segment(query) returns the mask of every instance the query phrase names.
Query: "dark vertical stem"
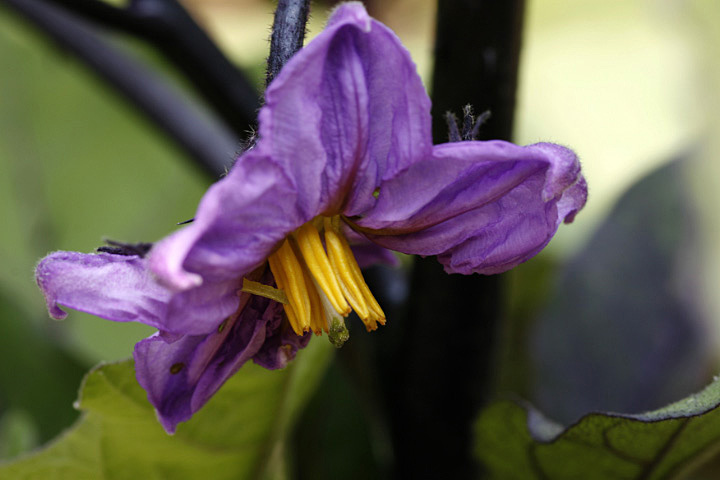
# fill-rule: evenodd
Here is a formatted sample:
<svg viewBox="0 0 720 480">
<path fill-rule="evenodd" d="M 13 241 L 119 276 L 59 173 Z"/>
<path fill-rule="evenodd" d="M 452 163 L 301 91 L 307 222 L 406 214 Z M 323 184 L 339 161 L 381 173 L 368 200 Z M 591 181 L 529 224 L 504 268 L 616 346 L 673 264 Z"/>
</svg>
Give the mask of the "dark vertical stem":
<svg viewBox="0 0 720 480">
<path fill-rule="evenodd" d="M 525 0 L 439 0 L 432 90 L 433 112 L 433 132 L 436 144 L 445 142 L 447 129 L 443 116 L 448 110 L 460 114 L 463 106 L 470 103 L 477 113 L 490 110 L 492 117 L 485 123 L 480 131 L 479 139 L 502 139 L 507 140 L 511 138 L 516 98 L 517 76 Z"/>
<path fill-rule="evenodd" d="M 278 0 L 278 5 L 275 13 L 271 39 L 270 53 L 267 64 L 266 86 L 269 85 L 285 64 L 296 52 L 302 48 L 306 32 L 306 25 L 309 13 L 309 0 Z"/>
<path fill-rule="evenodd" d="M 482 403 L 486 400 L 490 383 L 493 344 L 500 315 L 501 277 L 447 275 L 435 258 L 416 259 L 410 281 L 411 289 L 403 335 L 394 346 L 393 360 L 386 381 L 390 406 L 397 478 L 475 478 L 479 473 L 472 457 L 472 424 Z M 433 130 L 436 143 L 447 141 L 446 110 L 461 113 L 463 105 L 472 104 L 478 113 L 490 109 L 493 115 L 480 130 L 479 138 L 509 139 L 512 130 L 520 41 L 524 4 L 524 0 L 439 0 L 433 85 Z"/>
</svg>

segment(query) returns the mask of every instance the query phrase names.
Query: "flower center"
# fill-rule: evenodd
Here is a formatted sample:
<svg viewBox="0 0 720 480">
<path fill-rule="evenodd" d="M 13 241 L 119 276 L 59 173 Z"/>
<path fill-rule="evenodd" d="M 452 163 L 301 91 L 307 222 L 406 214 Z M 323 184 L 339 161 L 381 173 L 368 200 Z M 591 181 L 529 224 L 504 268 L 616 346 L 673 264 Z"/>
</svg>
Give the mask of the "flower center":
<svg viewBox="0 0 720 480">
<path fill-rule="evenodd" d="M 385 315 L 367 285 L 341 228 L 340 217 L 319 217 L 303 225 L 286 238 L 280 248 L 267 259 L 280 292 L 271 287 L 244 280 L 243 290 L 282 302 L 290 324 L 297 335 L 302 335 L 311 330 L 318 335 L 325 331 L 337 335 L 344 327 L 341 317 L 345 317 L 354 309 L 369 331 L 377 329 L 377 324 L 385 324 Z"/>
</svg>

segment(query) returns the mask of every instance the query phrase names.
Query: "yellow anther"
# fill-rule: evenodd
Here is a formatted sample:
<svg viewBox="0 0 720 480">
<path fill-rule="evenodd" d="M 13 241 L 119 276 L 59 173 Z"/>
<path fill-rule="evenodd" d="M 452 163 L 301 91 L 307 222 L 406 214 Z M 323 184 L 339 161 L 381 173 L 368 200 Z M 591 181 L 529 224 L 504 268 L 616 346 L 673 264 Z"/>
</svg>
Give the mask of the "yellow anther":
<svg viewBox="0 0 720 480">
<path fill-rule="evenodd" d="M 375 330 L 378 323 L 385 324 L 385 315 L 367 285 L 362 274 L 352 251 L 344 236 L 335 229 L 330 220 L 325 218 L 325 237 L 332 264 L 336 268 L 336 272 L 341 279 L 343 285 L 351 295 L 346 295 L 368 330 Z"/>
<path fill-rule="evenodd" d="M 284 290 L 289 300 L 289 305 L 291 309 L 286 308 L 286 313 L 289 309 L 293 311 L 297 325 L 293 324 L 293 319 L 289 318 L 294 331 L 299 335 L 310 330 L 311 320 L 311 307 L 302 267 L 287 239 L 283 244 L 274 254 L 269 257 L 270 268 L 278 283 L 278 286 Z"/>
<path fill-rule="evenodd" d="M 365 299 L 366 300 L 371 311 L 375 314 L 377 322 L 384 325 L 385 323 L 385 314 L 366 283 L 358 264 L 347 242 L 343 236 L 342 240 L 343 246 L 351 260 L 350 265 L 358 286 L 362 292 Z"/>
<path fill-rule="evenodd" d="M 288 318 L 289 323 L 296 335 L 300 336 L 304 335 L 307 331 L 304 331 L 302 326 L 296 315 L 294 310 L 291 304 L 284 304 L 284 309 Z"/>
<path fill-rule="evenodd" d="M 316 286 L 310 274 L 303 269 L 305 283 L 306 283 L 311 309 L 311 321 L 310 326 L 313 332 L 317 335 L 321 335 L 323 331 L 328 332 L 328 323 L 325 317 L 324 309 Z"/>
<path fill-rule="evenodd" d="M 347 329 L 343 334 L 344 322 L 341 317 L 347 316 L 354 309 L 368 330 L 375 330 L 378 323 L 385 324 L 385 315 L 366 284 L 353 253 L 342 232 L 339 217 L 327 218 L 318 217 L 302 226 L 283 242 L 280 248 L 268 258 L 278 289 L 244 278 L 242 291 L 266 297 L 283 303 L 289 324 L 298 336 L 311 330 L 319 336 L 323 331 L 334 334 L 335 344 L 340 345 L 347 339 Z M 325 231 L 323 244 L 319 229 Z"/>
<path fill-rule="evenodd" d="M 269 265 L 274 277 L 276 283 L 279 289 L 286 291 L 286 286 L 287 282 L 284 277 L 284 273 L 278 259 L 272 254 L 268 259 Z M 288 303 L 283 305 L 285 311 L 289 322 L 293 330 L 298 336 L 303 334 L 301 325 L 298 323 L 297 318 L 291 305 L 288 298 Z"/>
<path fill-rule="evenodd" d="M 307 266 L 318 285 L 323 291 L 334 308 L 340 315 L 345 316 L 349 314 L 351 309 L 344 297 L 341 287 L 335 275 L 329 259 L 323 247 L 318 230 L 312 222 L 308 222 L 296 231 L 295 236 L 298 246 Z"/>
<path fill-rule="evenodd" d="M 332 229 L 329 219 L 325 223 L 325 240 L 331 265 L 342 286 L 345 296 L 360 318 L 364 320 L 369 317 L 368 307 L 358 286 L 350 265 L 354 260 L 351 253 L 349 258 L 343 247 L 341 237 Z"/>
</svg>

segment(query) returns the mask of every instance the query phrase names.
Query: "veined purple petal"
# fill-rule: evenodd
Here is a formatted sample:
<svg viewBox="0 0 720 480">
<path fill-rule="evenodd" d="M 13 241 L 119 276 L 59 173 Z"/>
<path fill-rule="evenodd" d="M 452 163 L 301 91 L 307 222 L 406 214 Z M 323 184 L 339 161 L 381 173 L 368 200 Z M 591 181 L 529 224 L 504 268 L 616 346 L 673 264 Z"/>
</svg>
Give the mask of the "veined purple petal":
<svg viewBox="0 0 720 480">
<path fill-rule="evenodd" d="M 587 191 L 577 158 L 572 151 L 558 145 L 540 144 L 523 147 L 500 141 L 448 143 L 435 147 L 432 157 L 417 163 L 382 185 L 376 206 L 356 222 L 371 240 L 385 247 L 406 253 L 438 256 L 448 272 L 489 274 L 502 272 L 532 257 L 547 244 L 563 220 L 570 221 L 586 201 Z"/>
<path fill-rule="evenodd" d="M 175 293 L 168 304 L 167 314 L 158 328 L 168 333 L 187 335 L 197 335 L 206 334 L 215 330 L 222 321 L 237 310 L 239 301 L 237 293 L 242 284 L 242 280 L 238 278 L 215 282 L 209 280 L 198 287 Z"/>
<path fill-rule="evenodd" d="M 178 423 L 187 420 L 206 403 L 228 378 L 238 371 L 245 362 L 251 359 L 263 349 L 265 355 L 270 356 L 271 346 L 264 347 L 266 340 L 276 334 L 268 326 L 274 326 L 274 330 L 279 330 L 283 313 L 282 305 L 263 297 L 244 294 L 239 312 L 228 320 L 223 327 L 208 335 L 185 336 L 169 344 L 161 337 L 156 335 L 137 343 L 134 354 L 136 373 L 139 383 L 148 393 L 148 399 L 155 407 L 160 422 L 169 433 L 173 433 Z M 290 359 L 298 347 L 284 347 L 282 341 L 272 341 L 273 345 L 276 356 L 286 355 Z"/>
<path fill-rule="evenodd" d="M 306 216 L 312 217 L 321 213 L 332 214 L 343 212 L 349 216 L 365 210 L 376 201 L 372 194 L 382 180 L 390 178 L 412 163 L 429 155 L 432 145 L 430 126 L 430 103 L 410 56 L 393 32 L 369 17 L 361 3 L 348 3 L 337 7 L 325 30 L 290 60 L 267 90 L 265 107 L 260 112 L 260 144 L 267 148 L 273 159 L 283 164 L 297 185 L 299 204 Z"/>
<path fill-rule="evenodd" d="M 158 328 L 164 324 L 172 292 L 157 284 L 147 268 L 145 259 L 135 256 L 126 256 L 103 253 L 87 254 L 60 251 L 51 254 L 41 260 L 36 269 L 36 280 L 46 299 L 48 310 L 52 317 L 58 319 L 66 318 L 67 313 L 60 309 L 59 305 L 99 316 L 109 320 L 122 322 L 137 321 Z"/>
<path fill-rule="evenodd" d="M 238 300 L 236 292 L 240 287 L 239 281 L 209 282 L 184 292 L 174 293 L 158 283 L 147 267 L 147 260 L 136 256 L 115 255 L 106 253 L 86 254 L 72 252 L 56 252 L 42 259 L 36 270 L 36 280 L 45 296 L 50 315 L 60 320 L 68 315 L 58 305 L 92 314 L 109 320 L 122 322 L 135 321 L 163 330 L 169 335 L 186 334 L 205 334 L 215 329 L 221 321 L 237 310 Z"/>
<path fill-rule="evenodd" d="M 279 166 L 256 148 L 241 156 L 229 174 L 210 188 L 201 201 L 193 223 L 187 226 L 158 243 L 149 254 L 150 267 L 163 283 L 176 290 L 187 290 L 206 282 L 221 282 L 239 278 L 251 271 L 265 260 L 279 241 L 310 218 L 301 217 L 297 210 L 296 195 L 293 183 Z"/>
</svg>

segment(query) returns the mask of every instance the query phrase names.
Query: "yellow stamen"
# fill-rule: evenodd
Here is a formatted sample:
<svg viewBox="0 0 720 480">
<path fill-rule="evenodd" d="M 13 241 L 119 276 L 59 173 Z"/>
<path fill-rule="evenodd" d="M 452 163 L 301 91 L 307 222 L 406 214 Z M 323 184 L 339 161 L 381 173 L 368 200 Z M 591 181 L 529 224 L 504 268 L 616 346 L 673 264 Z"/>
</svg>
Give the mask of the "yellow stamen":
<svg viewBox="0 0 720 480">
<path fill-rule="evenodd" d="M 278 288 L 260 284 L 244 278 L 242 291 L 264 296 L 283 303 L 291 327 L 298 336 L 311 330 L 319 336 L 323 331 L 330 333 L 331 341 L 338 346 L 348 339 L 343 319 L 354 309 L 368 330 L 375 330 L 378 323 L 385 324 L 385 315 L 366 284 L 350 247 L 342 232 L 339 217 L 329 218 L 318 217 L 302 226 L 283 242 L 279 249 L 270 256 L 268 260 Z M 324 245 L 318 228 L 324 230 Z"/>
<path fill-rule="evenodd" d="M 307 333 L 303 329 L 291 304 L 287 304 L 283 306 L 287 316 L 288 320 L 296 335 L 301 336 Z"/>
<path fill-rule="evenodd" d="M 327 217 L 324 222 L 326 243 L 331 257 L 331 262 L 336 269 L 336 272 L 347 290 L 353 294 L 348 299 L 364 323 L 368 331 L 377 329 L 377 323 L 385 324 L 385 315 L 370 290 L 366 283 L 351 249 L 344 236 L 340 233 L 339 228 L 333 225 Z M 357 307 L 353 301 L 357 302 Z"/>
<path fill-rule="evenodd" d="M 289 305 L 293 311 L 297 325 L 289 318 L 295 332 L 299 335 L 310 330 L 311 318 L 311 308 L 303 273 L 302 267 L 288 241 L 286 239 L 279 250 L 269 257 L 270 265 L 271 270 L 277 282 L 280 277 L 279 285 L 287 294 L 289 301 Z M 286 312 L 290 309 L 286 308 Z"/>
<path fill-rule="evenodd" d="M 359 266 L 345 237 L 341 235 L 339 237 L 346 256 L 349 260 L 348 263 L 350 267 L 356 283 L 368 305 L 370 309 L 375 315 L 378 322 L 383 325 L 385 324 L 385 315 L 383 311 L 365 281 Z"/>
<path fill-rule="evenodd" d="M 311 307 L 311 321 L 310 325 L 313 332 L 317 335 L 321 335 L 323 331 L 328 332 L 328 323 L 325 317 L 324 309 L 319 294 L 311 276 L 303 269 L 304 276 Z"/>
<path fill-rule="evenodd" d="M 358 315 L 364 322 L 369 316 L 368 307 L 353 275 L 352 270 L 349 264 L 354 260 L 352 255 L 348 256 L 343 248 L 340 236 L 332 229 L 329 219 L 325 220 L 325 239 L 329 257 L 334 273 L 340 280 L 346 297 Z"/>
<path fill-rule="evenodd" d="M 285 291 L 287 283 L 282 268 L 278 259 L 273 255 L 268 258 L 269 265 L 275 279 L 275 281 L 279 289 Z M 288 300 L 288 303 L 283 305 L 285 311 L 289 322 L 294 332 L 298 335 L 303 335 L 302 328 L 298 322 L 292 306 Z"/>
<path fill-rule="evenodd" d="M 298 245 L 306 264 L 313 276 L 315 280 L 327 296 L 333 307 L 338 313 L 344 316 L 348 315 L 351 311 L 350 307 L 343 296 L 343 293 L 323 247 L 318 230 L 312 222 L 308 222 L 297 230 L 295 236 Z"/>
</svg>

